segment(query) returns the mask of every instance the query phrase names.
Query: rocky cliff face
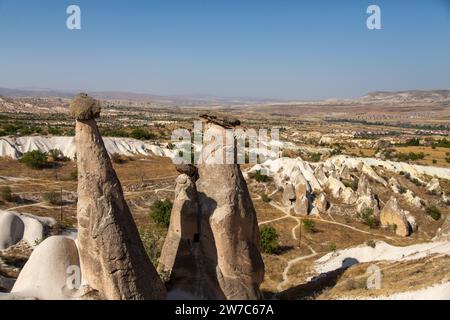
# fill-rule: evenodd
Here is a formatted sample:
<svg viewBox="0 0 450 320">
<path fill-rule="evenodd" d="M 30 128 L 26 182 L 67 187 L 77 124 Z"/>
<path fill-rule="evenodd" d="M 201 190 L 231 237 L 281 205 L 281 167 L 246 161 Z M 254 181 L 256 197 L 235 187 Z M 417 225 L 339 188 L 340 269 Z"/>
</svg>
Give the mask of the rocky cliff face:
<svg viewBox="0 0 450 320">
<path fill-rule="evenodd" d="M 98 293 L 100 297 L 108 299 L 161 299 L 165 297 L 165 288 L 156 271 L 149 259 L 142 244 L 138 231 L 129 209 L 124 199 L 122 188 L 114 170 L 95 121 L 100 112 L 97 102 L 85 95 L 79 95 L 72 103 L 72 115 L 77 119 L 75 140 L 77 147 L 78 179 L 78 204 L 77 213 L 79 233 L 78 239 L 83 280 Z"/>
</svg>

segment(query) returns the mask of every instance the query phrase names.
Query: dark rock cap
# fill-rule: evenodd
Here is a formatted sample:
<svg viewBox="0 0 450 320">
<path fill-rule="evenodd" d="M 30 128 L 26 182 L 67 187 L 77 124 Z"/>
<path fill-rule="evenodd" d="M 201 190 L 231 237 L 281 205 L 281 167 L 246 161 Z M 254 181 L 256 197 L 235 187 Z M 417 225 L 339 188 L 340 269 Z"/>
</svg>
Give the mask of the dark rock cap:
<svg viewBox="0 0 450 320">
<path fill-rule="evenodd" d="M 76 118 L 74 119 L 81 121 L 94 119 L 100 117 L 101 109 L 99 101 L 89 96 L 85 93 L 80 93 L 70 102 L 70 115 Z"/>
<path fill-rule="evenodd" d="M 182 174 L 186 174 L 187 175 L 195 181 L 198 179 L 198 171 L 197 167 L 191 164 L 180 164 L 175 166 L 177 171 Z"/>
</svg>

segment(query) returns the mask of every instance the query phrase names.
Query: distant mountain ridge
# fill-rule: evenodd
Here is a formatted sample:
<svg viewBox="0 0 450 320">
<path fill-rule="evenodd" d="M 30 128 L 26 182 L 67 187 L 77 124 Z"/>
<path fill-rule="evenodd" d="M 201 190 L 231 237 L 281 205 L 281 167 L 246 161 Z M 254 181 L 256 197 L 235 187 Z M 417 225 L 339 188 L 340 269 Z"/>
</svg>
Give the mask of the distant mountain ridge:
<svg viewBox="0 0 450 320">
<path fill-rule="evenodd" d="M 409 90 L 407 91 L 392 91 L 394 92 L 384 91 L 372 92 L 363 97 L 358 100 L 363 101 L 368 101 L 375 102 L 379 101 L 390 102 L 395 102 L 399 103 L 406 102 L 417 102 L 421 101 L 426 102 L 437 102 L 450 101 L 450 90 Z"/>
<path fill-rule="evenodd" d="M 211 95 L 175 95 L 169 96 L 121 91 L 88 91 L 88 94 L 98 99 L 109 100 L 126 100 L 144 102 L 158 102 L 166 104 L 204 105 L 208 104 L 227 105 L 264 104 L 278 103 L 285 104 L 295 103 L 321 104 L 344 104 L 365 103 L 405 103 L 424 102 L 428 103 L 437 102 L 450 102 L 450 90 L 416 90 L 394 91 L 379 91 L 371 92 L 360 98 L 356 99 L 330 99 L 312 102 L 299 100 L 293 101 L 278 99 L 263 99 L 243 97 L 219 97 Z M 48 97 L 71 98 L 75 96 L 77 92 L 63 91 L 50 89 L 32 88 L 16 89 L 0 88 L 0 96 L 15 97 Z"/>
<path fill-rule="evenodd" d="M 219 97 L 211 95 L 204 95 L 200 94 L 190 95 L 160 95 L 144 93 L 139 93 L 123 91 L 87 91 L 88 94 L 97 99 L 108 100 L 127 100 L 143 102 L 149 101 L 173 104 L 188 104 L 186 105 L 198 104 L 202 105 L 207 104 L 224 104 L 265 103 L 282 101 L 275 99 L 264 99 L 241 97 Z M 16 89 L 4 88 L 0 88 L 0 96 L 13 97 L 47 97 L 72 98 L 79 92 L 73 91 L 62 91 L 49 89 L 31 88 Z"/>
</svg>

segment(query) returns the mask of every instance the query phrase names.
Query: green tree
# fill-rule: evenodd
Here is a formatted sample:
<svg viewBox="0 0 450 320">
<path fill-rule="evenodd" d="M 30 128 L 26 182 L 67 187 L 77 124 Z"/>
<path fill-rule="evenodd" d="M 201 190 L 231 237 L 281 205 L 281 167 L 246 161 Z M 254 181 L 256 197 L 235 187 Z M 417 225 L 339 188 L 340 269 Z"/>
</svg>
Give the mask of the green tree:
<svg viewBox="0 0 450 320">
<path fill-rule="evenodd" d="M 21 157 L 20 162 L 33 169 L 41 169 L 45 168 L 48 164 L 47 159 L 47 154 L 43 152 L 38 150 L 34 150 L 26 153 Z"/>
<path fill-rule="evenodd" d="M 273 254 L 277 252 L 279 248 L 278 239 L 279 237 L 275 228 L 270 226 L 262 226 L 264 227 L 260 228 L 261 248 L 262 252 L 269 254 Z"/>
<path fill-rule="evenodd" d="M 373 215 L 374 211 L 374 210 L 370 208 L 365 208 L 358 214 L 359 218 L 367 225 L 371 228 L 375 228 L 379 227 L 380 223 L 379 219 Z"/>
<path fill-rule="evenodd" d="M 313 220 L 309 219 L 305 219 L 301 221 L 304 229 L 308 232 L 313 233 L 316 231 L 315 226 L 315 222 Z"/>
<path fill-rule="evenodd" d="M 170 224 L 170 220 L 172 208 L 172 202 L 169 200 L 157 200 L 152 204 L 151 209 L 150 216 L 153 221 L 160 227 L 164 228 L 168 228 Z"/>
</svg>

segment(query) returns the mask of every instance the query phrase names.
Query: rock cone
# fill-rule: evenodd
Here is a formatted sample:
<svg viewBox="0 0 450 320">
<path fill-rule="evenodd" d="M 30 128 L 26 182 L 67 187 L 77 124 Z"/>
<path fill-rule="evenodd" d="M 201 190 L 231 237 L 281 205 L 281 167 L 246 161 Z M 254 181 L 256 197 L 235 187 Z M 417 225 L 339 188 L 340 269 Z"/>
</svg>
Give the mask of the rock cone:
<svg viewBox="0 0 450 320">
<path fill-rule="evenodd" d="M 154 267 L 151 263 L 142 244 L 137 228 L 124 198 L 122 188 L 114 170 L 94 118 L 98 117 L 100 112 L 98 102 L 84 94 L 76 96 L 71 105 L 71 113 L 77 119 L 76 128 L 76 139 L 78 170 L 78 201 L 77 214 L 79 231 L 78 235 L 79 249 L 83 279 L 92 289 L 97 290 L 100 297 L 108 299 L 161 299 L 165 297 L 165 288 Z"/>
</svg>

